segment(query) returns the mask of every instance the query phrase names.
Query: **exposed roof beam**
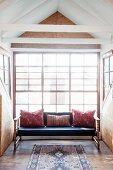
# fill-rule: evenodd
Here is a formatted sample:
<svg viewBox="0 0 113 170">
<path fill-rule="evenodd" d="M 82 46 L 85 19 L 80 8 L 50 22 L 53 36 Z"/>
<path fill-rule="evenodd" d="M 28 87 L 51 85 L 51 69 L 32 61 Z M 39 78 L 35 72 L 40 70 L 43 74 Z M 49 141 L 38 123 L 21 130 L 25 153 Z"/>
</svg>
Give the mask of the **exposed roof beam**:
<svg viewBox="0 0 113 170">
<path fill-rule="evenodd" d="M 99 32 L 104 33 L 102 32 L 111 33 L 113 32 L 113 26 L 95 26 L 79 25 L 55 25 L 39 24 L 0 24 L 0 30 L 3 31 L 24 31 L 22 32 L 26 31 L 39 32 L 90 32 L 94 33 Z"/>
<path fill-rule="evenodd" d="M 110 39 L 103 39 L 87 38 L 4 38 L 3 37 L 2 42 L 15 43 L 32 43 L 47 44 L 104 44 L 111 43 Z"/>
</svg>

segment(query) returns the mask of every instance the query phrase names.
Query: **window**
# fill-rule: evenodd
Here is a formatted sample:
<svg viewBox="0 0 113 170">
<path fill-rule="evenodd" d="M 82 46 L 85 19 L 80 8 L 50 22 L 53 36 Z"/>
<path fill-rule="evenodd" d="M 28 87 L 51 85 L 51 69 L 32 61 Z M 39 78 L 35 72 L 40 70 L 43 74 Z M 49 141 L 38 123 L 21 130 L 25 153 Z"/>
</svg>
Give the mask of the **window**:
<svg viewBox="0 0 113 170">
<path fill-rule="evenodd" d="M 110 85 L 112 84 L 113 80 L 113 55 L 111 52 L 111 55 L 106 57 L 103 59 L 104 71 L 104 77 L 103 75 L 104 79 L 104 99 L 106 97 L 109 91 Z"/>
<path fill-rule="evenodd" d="M 84 111 L 92 109 L 97 109 L 98 105 L 97 92 L 98 94 L 98 78 L 97 74 L 98 66 L 97 62 L 98 56 L 96 53 L 86 53 L 88 54 L 82 53 L 81 54 L 77 53 L 25 53 L 14 54 L 14 65 L 15 69 L 14 80 L 16 80 L 14 90 L 14 94 L 16 102 L 15 107 L 16 113 L 20 113 L 20 109 L 25 109 L 31 111 L 36 110 L 42 108 L 46 111 L 60 112 L 63 111 L 70 111 L 74 108 L 79 109 Z"/>
<path fill-rule="evenodd" d="M 7 90 L 9 93 L 10 95 L 10 61 L 8 56 L 6 55 L 0 54 L 0 76 L 5 85 Z"/>
</svg>

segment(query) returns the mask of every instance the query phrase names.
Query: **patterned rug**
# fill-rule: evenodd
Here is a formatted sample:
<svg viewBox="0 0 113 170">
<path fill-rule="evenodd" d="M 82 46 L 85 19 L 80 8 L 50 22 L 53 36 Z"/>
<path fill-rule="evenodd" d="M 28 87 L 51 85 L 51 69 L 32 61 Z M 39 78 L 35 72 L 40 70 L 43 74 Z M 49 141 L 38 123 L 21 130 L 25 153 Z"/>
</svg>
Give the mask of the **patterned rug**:
<svg viewBox="0 0 113 170">
<path fill-rule="evenodd" d="M 80 145 L 34 145 L 33 151 L 27 167 L 26 170 L 92 170 L 91 166 L 89 162 L 86 157 L 85 152 L 82 146 Z"/>
</svg>

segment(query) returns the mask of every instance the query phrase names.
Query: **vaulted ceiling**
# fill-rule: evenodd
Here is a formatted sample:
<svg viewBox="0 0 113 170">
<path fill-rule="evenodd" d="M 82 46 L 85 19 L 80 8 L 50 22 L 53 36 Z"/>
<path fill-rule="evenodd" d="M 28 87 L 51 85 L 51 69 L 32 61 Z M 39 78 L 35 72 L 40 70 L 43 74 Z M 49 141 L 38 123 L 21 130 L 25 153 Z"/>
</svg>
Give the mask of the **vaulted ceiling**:
<svg viewBox="0 0 113 170">
<path fill-rule="evenodd" d="M 53 14 L 58 11 L 74 23 L 78 25 L 82 25 L 84 26 L 82 32 L 88 32 L 96 38 L 108 38 L 106 39 L 107 41 L 109 37 L 109 43 L 111 39 L 113 32 L 113 0 L 61 0 L 0 0 L 0 27 L 1 35 L 2 39 L 9 38 L 21 35 L 24 31 L 23 26 L 21 30 L 13 29 L 20 24 L 32 24 L 37 24 L 41 22 Z M 51 25 L 48 29 L 52 30 L 54 27 L 52 29 Z M 95 27 L 96 29 L 92 31 L 91 28 L 92 28 Z M 65 28 L 69 29 L 69 28 L 65 27 L 63 30 L 63 32 Z M 72 29 L 70 26 L 70 32 Z M 78 29 L 81 28 L 82 27 L 78 27 Z M 13 27 L 12 25 L 8 24 L 13 24 Z M 12 30 L 11 32 L 11 28 L 13 28 Z M 76 28 L 75 31 L 76 33 Z"/>
</svg>

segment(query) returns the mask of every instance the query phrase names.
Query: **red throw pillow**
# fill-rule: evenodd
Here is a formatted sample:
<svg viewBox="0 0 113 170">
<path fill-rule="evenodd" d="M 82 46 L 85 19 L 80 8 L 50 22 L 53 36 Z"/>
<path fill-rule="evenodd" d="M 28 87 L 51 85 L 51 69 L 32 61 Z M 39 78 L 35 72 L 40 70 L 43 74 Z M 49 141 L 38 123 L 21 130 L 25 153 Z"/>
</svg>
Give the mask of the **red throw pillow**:
<svg viewBox="0 0 113 170">
<path fill-rule="evenodd" d="M 95 126 L 95 121 L 94 116 L 95 110 L 91 111 L 82 112 L 82 111 L 72 109 L 73 121 L 73 126 L 84 127 L 94 128 Z"/>
<path fill-rule="evenodd" d="M 43 109 L 33 112 L 30 112 L 22 110 L 21 111 L 20 116 L 21 114 L 20 121 L 20 126 L 23 127 L 43 127 L 44 126 L 43 113 Z"/>
<path fill-rule="evenodd" d="M 59 115 L 61 116 L 55 115 L 51 115 L 47 114 L 47 126 L 70 126 L 70 116 L 68 115 Z"/>
</svg>

